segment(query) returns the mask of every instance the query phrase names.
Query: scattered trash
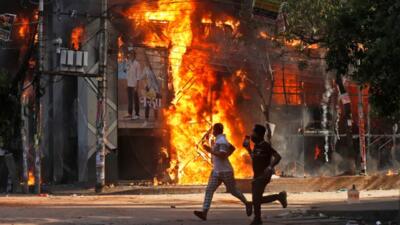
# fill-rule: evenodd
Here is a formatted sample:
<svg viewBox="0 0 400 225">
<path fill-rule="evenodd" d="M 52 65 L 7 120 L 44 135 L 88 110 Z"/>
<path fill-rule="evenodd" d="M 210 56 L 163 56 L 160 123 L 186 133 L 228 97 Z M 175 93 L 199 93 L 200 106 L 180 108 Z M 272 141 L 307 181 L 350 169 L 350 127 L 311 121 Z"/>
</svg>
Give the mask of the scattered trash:
<svg viewBox="0 0 400 225">
<path fill-rule="evenodd" d="M 337 191 L 338 192 L 347 192 L 349 190 L 346 188 L 342 188 Z"/>
<path fill-rule="evenodd" d="M 46 193 L 41 193 L 43 194 L 38 194 L 39 197 L 46 197 L 50 196 Z"/>
</svg>

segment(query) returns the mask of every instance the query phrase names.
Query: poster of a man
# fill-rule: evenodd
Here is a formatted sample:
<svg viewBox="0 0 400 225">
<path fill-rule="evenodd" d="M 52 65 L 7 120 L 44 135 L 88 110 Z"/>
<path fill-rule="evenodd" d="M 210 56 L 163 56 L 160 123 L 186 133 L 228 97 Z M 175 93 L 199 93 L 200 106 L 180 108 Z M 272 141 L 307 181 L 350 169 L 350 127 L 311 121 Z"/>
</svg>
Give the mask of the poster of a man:
<svg viewBox="0 0 400 225">
<path fill-rule="evenodd" d="M 161 118 L 160 113 L 160 109 L 165 106 L 163 99 L 165 96 L 163 92 L 166 85 L 162 84 L 167 80 L 167 68 L 166 59 L 162 51 L 147 48 L 137 47 L 126 47 L 123 59 L 119 61 L 118 70 L 118 88 L 119 128 L 152 128 L 159 127 Z"/>
</svg>

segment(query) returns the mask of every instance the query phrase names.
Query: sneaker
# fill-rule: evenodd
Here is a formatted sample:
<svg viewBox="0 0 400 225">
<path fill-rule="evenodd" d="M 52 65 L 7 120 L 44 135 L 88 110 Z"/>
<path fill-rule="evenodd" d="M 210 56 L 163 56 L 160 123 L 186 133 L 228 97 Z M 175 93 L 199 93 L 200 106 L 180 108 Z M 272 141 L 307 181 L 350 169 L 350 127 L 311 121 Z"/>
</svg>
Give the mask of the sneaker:
<svg viewBox="0 0 400 225">
<path fill-rule="evenodd" d="M 279 193 L 279 198 L 278 200 L 281 204 L 283 208 L 287 208 L 288 203 L 287 200 L 287 193 L 284 191 L 283 191 Z"/>
<path fill-rule="evenodd" d="M 138 120 L 140 117 L 137 115 L 133 115 L 132 118 L 134 120 Z"/>
<path fill-rule="evenodd" d="M 262 218 L 254 218 L 250 225 L 262 225 L 263 223 L 261 219 Z"/>
<path fill-rule="evenodd" d="M 127 114 L 123 117 L 126 118 L 132 118 L 132 115 L 131 114 Z"/>
<path fill-rule="evenodd" d="M 252 202 L 247 202 L 245 206 L 246 206 L 246 212 L 247 216 L 251 216 L 252 214 L 253 206 Z"/>
<path fill-rule="evenodd" d="M 206 221 L 207 219 L 207 213 L 206 213 L 203 211 L 194 211 L 194 215 L 195 215 L 201 219 L 201 220 Z"/>
</svg>

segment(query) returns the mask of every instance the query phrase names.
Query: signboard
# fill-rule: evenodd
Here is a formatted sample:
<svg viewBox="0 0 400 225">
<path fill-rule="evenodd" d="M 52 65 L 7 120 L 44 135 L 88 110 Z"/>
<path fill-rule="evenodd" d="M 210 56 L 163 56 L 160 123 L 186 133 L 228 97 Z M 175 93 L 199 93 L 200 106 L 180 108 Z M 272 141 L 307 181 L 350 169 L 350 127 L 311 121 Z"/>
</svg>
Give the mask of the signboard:
<svg viewBox="0 0 400 225">
<path fill-rule="evenodd" d="M 120 60 L 118 68 L 118 128 L 141 128 L 157 128 L 162 126 L 162 110 L 167 106 L 168 80 L 168 49 L 141 47 L 132 47 L 129 51 L 130 55 Z M 134 61 L 137 62 L 138 67 L 134 69 Z"/>
<path fill-rule="evenodd" d="M 5 41 L 9 41 L 10 39 L 13 25 L 16 19 L 16 15 L 12 14 L 0 14 L 0 40 Z"/>
<path fill-rule="evenodd" d="M 275 19 L 277 18 L 279 13 L 282 2 L 281 0 L 256 0 L 255 3 L 255 5 L 253 10 L 253 14 L 256 16 L 261 16 L 270 18 Z"/>
</svg>

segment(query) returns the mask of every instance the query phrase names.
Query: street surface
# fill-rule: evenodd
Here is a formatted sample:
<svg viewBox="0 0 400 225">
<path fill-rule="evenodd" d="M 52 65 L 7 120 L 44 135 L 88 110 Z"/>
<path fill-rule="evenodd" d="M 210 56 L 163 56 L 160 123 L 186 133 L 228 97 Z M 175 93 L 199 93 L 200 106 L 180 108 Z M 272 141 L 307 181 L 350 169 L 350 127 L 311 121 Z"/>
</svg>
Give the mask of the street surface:
<svg viewBox="0 0 400 225">
<path fill-rule="evenodd" d="M 98 196 L 94 195 L 84 196 L 75 195 L 61 196 L 5 196 L 0 197 L 0 224 L 90 224 L 94 225 L 113 224 L 158 225 L 218 225 L 222 224 L 233 225 L 249 224 L 252 220 L 246 216 L 243 208 L 235 198 L 227 194 L 216 193 L 214 199 L 208 222 L 201 221 L 193 216 L 192 211 L 201 208 L 203 194 L 171 195 L 112 195 Z M 375 210 L 398 210 L 399 190 L 391 190 L 387 191 L 361 191 L 361 203 L 354 205 L 349 205 L 345 202 L 347 197 L 347 192 L 288 193 L 289 207 L 283 210 L 278 203 L 263 206 L 263 214 L 264 224 L 322 224 L 326 225 L 331 224 L 347 224 L 350 219 L 329 216 L 319 213 L 310 213 L 306 210 L 343 210 L 347 211 L 355 209 L 359 211 L 371 209 Z M 366 224 L 375 224 L 368 221 Z M 251 195 L 246 195 L 249 200 Z"/>
</svg>

